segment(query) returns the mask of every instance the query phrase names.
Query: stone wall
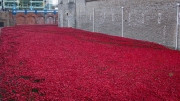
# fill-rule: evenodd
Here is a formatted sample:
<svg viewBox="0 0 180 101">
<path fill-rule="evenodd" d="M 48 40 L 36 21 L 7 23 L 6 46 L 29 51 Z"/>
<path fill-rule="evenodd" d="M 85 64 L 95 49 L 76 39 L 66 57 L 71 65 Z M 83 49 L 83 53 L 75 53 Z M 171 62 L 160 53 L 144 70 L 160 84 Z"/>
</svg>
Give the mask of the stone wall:
<svg viewBox="0 0 180 101">
<path fill-rule="evenodd" d="M 11 26 L 12 25 L 11 21 L 12 22 L 11 14 L 8 12 L 0 11 L 0 22 L 3 23 L 4 26 L 0 26 L 2 27 Z"/>
<path fill-rule="evenodd" d="M 74 27 L 75 29 L 76 25 L 76 19 L 75 21 L 76 12 L 76 5 L 74 0 L 59 0 L 59 8 L 58 6 L 59 12 L 58 10 L 59 14 L 58 12 L 59 16 L 59 26 L 62 27 Z"/>
<path fill-rule="evenodd" d="M 170 47 L 175 47 L 175 41 L 176 37 L 175 35 L 176 31 L 176 27 L 177 21 L 176 22 L 177 10 L 177 4 L 180 0 L 101 0 L 99 1 L 86 2 L 86 6 L 84 11 L 82 8 L 79 12 L 78 10 L 77 13 L 80 12 L 80 14 L 77 14 L 76 19 L 78 20 L 77 24 L 77 28 L 86 30 L 91 31 L 93 31 L 93 8 L 95 8 L 95 31 L 117 36 L 122 36 L 122 30 L 124 28 L 123 35 L 125 37 L 141 40 L 149 41 L 161 44 Z M 122 22 L 122 8 L 120 7 L 124 7 L 123 12 L 123 23 Z M 180 44 L 180 36 L 178 36 L 178 41 Z M 179 47 L 180 49 L 180 45 L 179 43 Z M 123 27 L 122 29 L 122 23 Z"/>
</svg>

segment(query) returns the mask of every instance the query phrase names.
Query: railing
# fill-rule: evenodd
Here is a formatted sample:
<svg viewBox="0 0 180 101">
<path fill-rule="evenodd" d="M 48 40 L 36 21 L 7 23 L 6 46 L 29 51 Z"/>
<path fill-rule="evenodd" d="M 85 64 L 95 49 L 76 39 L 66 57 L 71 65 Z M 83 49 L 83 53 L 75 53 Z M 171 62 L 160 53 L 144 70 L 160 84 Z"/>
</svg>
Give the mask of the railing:
<svg viewBox="0 0 180 101">
<path fill-rule="evenodd" d="M 14 10 L 12 11 L 13 15 L 16 15 L 18 13 L 26 13 L 24 14 L 31 13 L 36 13 L 34 14 L 39 13 L 52 13 L 56 14 L 58 11 L 59 10 Z"/>
</svg>

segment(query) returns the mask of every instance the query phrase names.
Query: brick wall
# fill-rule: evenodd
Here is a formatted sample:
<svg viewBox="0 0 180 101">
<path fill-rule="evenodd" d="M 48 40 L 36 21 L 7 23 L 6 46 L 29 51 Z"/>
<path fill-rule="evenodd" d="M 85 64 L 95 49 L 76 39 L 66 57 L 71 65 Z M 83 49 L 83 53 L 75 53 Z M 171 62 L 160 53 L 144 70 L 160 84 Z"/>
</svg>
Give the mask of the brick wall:
<svg viewBox="0 0 180 101">
<path fill-rule="evenodd" d="M 18 14 L 14 15 L 13 14 L 14 24 L 26 24 L 30 25 L 41 24 L 58 24 L 58 14 L 48 13 L 45 15 L 42 13 L 35 14 L 33 13 L 23 14 L 25 13 L 16 13 Z"/>
</svg>

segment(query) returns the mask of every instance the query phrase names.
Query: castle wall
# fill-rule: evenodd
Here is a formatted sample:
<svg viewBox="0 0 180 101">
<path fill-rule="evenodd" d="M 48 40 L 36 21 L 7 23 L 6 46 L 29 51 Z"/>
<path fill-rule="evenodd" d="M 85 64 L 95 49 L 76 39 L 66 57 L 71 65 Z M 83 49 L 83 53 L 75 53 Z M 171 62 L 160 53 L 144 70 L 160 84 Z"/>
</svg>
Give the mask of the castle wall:
<svg viewBox="0 0 180 101">
<path fill-rule="evenodd" d="M 58 4 L 59 12 L 58 10 L 59 14 L 58 12 L 59 16 L 59 26 L 62 27 L 72 27 L 76 28 L 76 17 L 75 19 L 76 15 L 76 5 L 74 0 L 59 0 L 59 6 Z"/>
<path fill-rule="evenodd" d="M 110 34 L 110 35 L 121 36 L 135 39 L 149 41 L 161 44 L 169 47 L 173 47 L 174 49 L 176 42 L 176 28 L 177 20 L 176 22 L 177 10 L 177 4 L 180 0 L 98 0 L 100 1 L 87 2 L 86 5 L 84 13 L 82 8 L 82 10 L 80 11 L 76 11 L 81 13 L 79 14 L 78 14 L 76 18 L 81 20 L 77 23 L 77 28 L 86 30 L 91 31 L 93 31 L 93 8 L 95 8 L 95 32 L 100 32 Z M 180 34 L 178 37 L 178 42 L 180 43 Z M 122 15 L 122 8 L 120 7 L 124 7 L 123 12 L 123 16 Z M 178 47 L 180 48 L 180 44 L 179 45 Z M 122 32 L 123 29 L 123 34 Z"/>
<path fill-rule="evenodd" d="M 8 12 L 0 11 L 0 20 L 1 26 L 0 27 L 12 26 L 10 25 L 12 25 L 11 21 L 12 23 L 11 14 Z"/>
</svg>

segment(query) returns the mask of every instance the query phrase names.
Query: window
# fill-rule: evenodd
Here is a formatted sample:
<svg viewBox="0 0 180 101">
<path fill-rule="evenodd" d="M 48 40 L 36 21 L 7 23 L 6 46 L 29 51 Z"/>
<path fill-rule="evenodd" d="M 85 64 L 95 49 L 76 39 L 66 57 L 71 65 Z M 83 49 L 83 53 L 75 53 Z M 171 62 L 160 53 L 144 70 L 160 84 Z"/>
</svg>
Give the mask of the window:
<svg viewBox="0 0 180 101">
<path fill-rule="evenodd" d="M 6 0 L 3 2 L 8 1 L 10 1 L 15 2 L 19 0 Z"/>
<path fill-rule="evenodd" d="M 32 3 L 32 6 L 35 7 L 43 7 L 43 3 Z"/>
<path fill-rule="evenodd" d="M 43 2 L 45 0 L 30 0 L 33 1 L 42 1 Z"/>
<path fill-rule="evenodd" d="M 15 4 L 17 7 L 17 2 L 5 2 L 5 6 L 13 6 Z"/>
</svg>

